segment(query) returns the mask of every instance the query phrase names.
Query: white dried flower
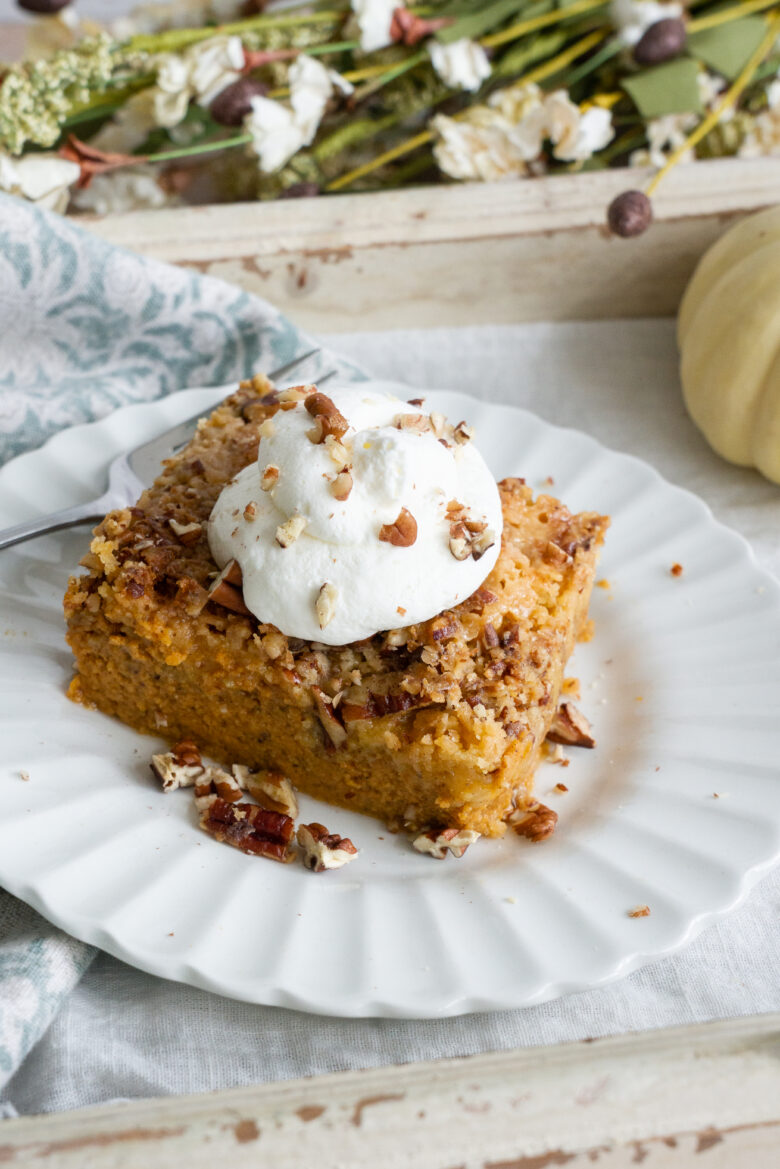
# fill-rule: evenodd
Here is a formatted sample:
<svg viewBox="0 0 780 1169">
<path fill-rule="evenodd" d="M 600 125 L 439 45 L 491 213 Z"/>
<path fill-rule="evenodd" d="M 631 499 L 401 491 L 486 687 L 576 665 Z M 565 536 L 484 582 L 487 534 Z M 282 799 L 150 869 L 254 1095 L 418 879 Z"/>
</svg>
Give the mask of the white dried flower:
<svg viewBox="0 0 780 1169">
<path fill-rule="evenodd" d="M 304 135 L 302 130 L 297 124 L 292 110 L 279 102 L 260 96 L 254 96 L 251 102 L 251 111 L 244 122 L 244 128 L 252 137 L 252 150 L 258 157 L 260 169 L 263 173 L 269 174 L 278 171 L 304 144 Z"/>
<path fill-rule="evenodd" d="M 393 13 L 400 0 L 352 0 L 352 9 L 356 16 L 360 35 L 360 47 L 365 52 L 372 52 L 385 47 L 392 43 L 391 28 Z"/>
<path fill-rule="evenodd" d="M 336 71 L 328 69 L 318 60 L 303 53 L 296 60 L 289 70 L 290 99 L 296 122 L 304 134 L 304 144 L 308 145 L 314 138 L 325 111 L 328 101 L 336 88 L 345 95 L 352 93 L 354 87 Z"/>
<path fill-rule="evenodd" d="M 514 84 L 496 92 L 488 99 L 488 105 L 504 119 L 507 135 L 522 159 L 530 162 L 540 154 L 546 134 L 546 115 L 544 105 L 544 95 L 537 85 L 532 84 Z"/>
<path fill-rule="evenodd" d="M 72 197 L 72 204 L 77 210 L 101 215 L 145 209 L 155 209 L 178 205 L 181 201 L 180 197 L 165 190 L 158 181 L 159 177 L 154 167 L 139 165 L 95 175 L 88 187 L 75 191 Z"/>
<path fill-rule="evenodd" d="M 566 90 L 557 90 L 546 96 L 544 102 L 546 121 L 546 136 L 553 144 L 553 157 L 563 161 L 584 161 L 606 146 L 615 137 L 610 110 L 597 106 L 592 106 L 584 111 L 570 99 Z"/>
<path fill-rule="evenodd" d="M 661 20 L 681 17 L 683 13 L 683 6 L 677 2 L 659 3 L 654 0 L 612 0 L 610 7 L 610 19 L 617 32 L 619 42 L 625 47 L 631 47 L 637 44 L 649 27 Z"/>
<path fill-rule="evenodd" d="M 302 54 L 289 69 L 290 92 L 290 106 L 259 96 L 252 99 L 252 109 L 244 123 L 245 130 L 252 135 L 252 150 L 258 156 L 261 172 L 272 173 L 279 170 L 300 149 L 314 139 L 334 88 L 349 94 L 353 88 L 345 79 L 310 56 Z"/>
<path fill-rule="evenodd" d="M 44 208 L 62 213 L 66 210 L 69 199 L 69 189 L 80 177 L 80 164 L 62 158 L 52 153 L 38 153 L 15 159 L 4 153 L 0 153 L 0 190 L 19 196 Z"/>
<path fill-rule="evenodd" d="M 492 95 L 487 104 L 474 106 L 456 120 L 439 114 L 430 124 L 440 137 L 434 148 L 435 157 L 442 170 L 453 178 L 491 180 L 520 177 L 539 169 L 538 159 L 545 141 L 551 141 L 555 158 L 568 161 L 584 160 L 605 147 L 614 135 L 610 112 L 595 106 L 583 111 L 570 100 L 565 90 L 559 90 L 545 96 L 535 85 L 514 85 Z"/>
<path fill-rule="evenodd" d="M 439 137 L 434 147 L 434 154 L 438 167 L 453 179 L 464 180 L 499 181 L 523 176 L 528 169 L 521 154 L 512 143 L 506 127 L 502 126 L 500 118 L 484 107 L 475 107 L 466 117 L 456 120 L 445 115 L 436 115 L 430 124 Z"/>
<path fill-rule="evenodd" d="M 460 40 L 446 44 L 433 41 L 429 43 L 428 50 L 434 69 L 445 84 L 452 89 L 462 89 L 472 92 L 478 90 L 483 81 L 490 76 L 491 68 L 486 52 L 479 43 L 462 37 Z"/>
<path fill-rule="evenodd" d="M 630 156 L 630 164 L 634 166 L 652 166 L 658 169 L 665 164 L 668 154 L 678 149 L 685 141 L 689 133 L 696 125 L 699 119 L 694 113 L 668 115 L 648 121 L 645 130 L 648 143 L 647 147 L 633 152 Z M 694 160 L 693 152 L 689 150 L 682 155 L 679 161 L 683 164 Z"/>
<path fill-rule="evenodd" d="M 241 38 L 236 36 L 217 36 L 193 45 L 180 54 L 169 53 L 160 55 L 156 60 L 157 69 L 156 86 L 152 88 L 156 123 L 166 128 L 176 127 L 185 117 L 190 101 L 194 99 L 207 107 L 221 91 L 240 77 L 245 58 Z"/>
</svg>

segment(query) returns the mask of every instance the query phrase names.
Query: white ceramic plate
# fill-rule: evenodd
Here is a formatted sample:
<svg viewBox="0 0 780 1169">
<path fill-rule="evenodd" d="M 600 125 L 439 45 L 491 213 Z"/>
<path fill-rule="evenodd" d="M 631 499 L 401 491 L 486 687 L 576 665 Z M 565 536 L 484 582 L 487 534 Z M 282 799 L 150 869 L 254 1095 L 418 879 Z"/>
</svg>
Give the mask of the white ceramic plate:
<svg viewBox="0 0 780 1169">
<path fill-rule="evenodd" d="M 525 412 L 446 393 L 430 394 L 428 404 L 476 425 L 479 444 L 497 476 L 517 474 L 560 495 L 571 507 L 609 512 L 613 520 L 600 570 L 612 588 L 594 590 L 595 639 L 577 650 L 571 671 L 583 680 L 582 706 L 598 734 L 597 750 L 572 752 L 568 769 L 545 764 L 537 777 L 537 794 L 561 815 L 556 836 L 539 846 L 510 837 L 473 846 L 462 860 L 431 861 L 369 819 L 303 800 L 303 814 L 352 837 L 363 852 L 359 863 L 321 875 L 248 857 L 209 838 L 196 827 L 190 793 L 161 794 L 147 764 L 159 741 L 136 734 L 108 717 L 73 706 L 63 695 L 72 672 L 60 607 L 66 579 L 87 546 L 85 529 L 52 536 L 0 553 L 0 883 L 64 929 L 143 969 L 241 999 L 337 1015 L 428 1017 L 525 1005 L 607 982 L 681 946 L 715 916 L 731 909 L 780 852 L 780 587 L 756 565 L 745 541 L 716 522 L 702 501 L 668 483 L 641 461 L 606 450 L 586 435 L 554 427 Z M 62 432 L 39 451 L 14 460 L 0 474 L 0 526 L 89 497 L 103 487 L 106 460 L 215 400 L 224 391 L 202 390 L 122 409 L 101 422 Z M 633 919 L 627 912 L 646 903 L 651 916 Z"/>
</svg>

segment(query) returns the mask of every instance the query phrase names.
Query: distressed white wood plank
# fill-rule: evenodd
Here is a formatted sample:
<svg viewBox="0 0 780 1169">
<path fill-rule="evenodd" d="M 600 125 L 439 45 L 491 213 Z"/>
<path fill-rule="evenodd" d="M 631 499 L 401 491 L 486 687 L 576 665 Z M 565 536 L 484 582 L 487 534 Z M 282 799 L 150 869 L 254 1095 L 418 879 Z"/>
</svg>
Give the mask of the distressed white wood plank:
<svg viewBox="0 0 780 1169">
<path fill-rule="evenodd" d="M 650 172 L 618 170 L 495 184 L 469 184 L 279 202 L 184 208 L 83 219 L 85 226 L 109 240 L 157 258 L 186 265 L 233 282 L 270 299 L 302 326 L 319 331 L 413 327 L 453 324 L 665 315 L 674 313 L 684 286 L 701 254 L 734 217 L 773 203 L 780 184 L 780 159 L 716 160 L 674 170 L 655 199 L 656 223 L 644 236 L 628 241 L 611 238 L 604 227 L 605 209 L 613 196 L 628 186 L 642 186 Z"/>
<path fill-rule="evenodd" d="M 563 1164 L 582 1169 L 596 1161 L 602 1169 L 624 1169 L 641 1161 L 649 1169 L 675 1169 L 694 1164 L 702 1169 L 776 1169 L 780 1144 L 780 1014 L 544 1048 L 326 1076 L 192 1097 L 168 1098 L 5 1122 L 0 1127 L 0 1164 L 61 1169 L 182 1169 L 205 1169 L 229 1162 L 233 1169 L 263 1164 L 279 1169 L 459 1169 L 536 1169 Z"/>
</svg>

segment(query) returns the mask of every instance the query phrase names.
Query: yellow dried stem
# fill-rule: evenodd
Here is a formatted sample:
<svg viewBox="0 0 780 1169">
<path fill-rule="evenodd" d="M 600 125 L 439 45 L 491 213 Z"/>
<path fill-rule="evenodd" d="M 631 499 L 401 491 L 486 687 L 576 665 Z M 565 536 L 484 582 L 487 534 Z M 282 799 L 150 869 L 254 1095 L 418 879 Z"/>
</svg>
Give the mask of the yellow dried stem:
<svg viewBox="0 0 780 1169">
<path fill-rule="evenodd" d="M 606 0 L 575 0 L 575 3 L 517 23 L 506 29 L 482 38 L 480 43 L 486 47 L 496 47 L 509 42 L 529 32 L 558 23 L 571 17 L 606 5 Z"/>
</svg>

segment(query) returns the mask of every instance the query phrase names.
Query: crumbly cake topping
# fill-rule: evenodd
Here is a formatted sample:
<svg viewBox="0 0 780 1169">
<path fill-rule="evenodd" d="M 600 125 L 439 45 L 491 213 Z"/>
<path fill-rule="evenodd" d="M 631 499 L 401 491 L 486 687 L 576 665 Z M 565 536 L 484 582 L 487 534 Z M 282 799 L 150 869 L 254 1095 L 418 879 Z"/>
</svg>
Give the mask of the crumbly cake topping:
<svg viewBox="0 0 780 1169">
<path fill-rule="evenodd" d="M 151 651 L 159 653 L 165 664 L 176 665 L 188 658 L 219 661 L 224 649 L 241 649 L 249 680 L 259 675 L 311 709 L 322 725 L 324 742 L 337 749 L 364 719 L 387 718 L 395 734 L 424 745 L 445 734 L 468 748 L 478 745 L 486 770 L 497 764 L 509 742 L 524 735 L 526 709 L 552 701 L 548 670 L 564 634 L 551 617 L 558 597 L 576 572 L 577 558 L 601 540 L 607 521 L 595 514 L 572 515 L 558 500 L 542 495 L 535 502 L 530 488 L 520 479 L 505 479 L 499 486 L 506 526 L 497 564 L 482 585 L 459 604 L 426 621 L 404 625 L 344 647 L 284 636 L 276 627 L 258 622 L 243 606 L 239 572 L 217 570 L 205 535 L 208 517 L 223 486 L 257 458 L 260 431 L 282 406 L 264 377 L 247 382 L 202 425 L 192 445 L 168 462 L 157 483 L 143 494 L 138 506 L 111 513 L 99 526 L 84 564 L 89 572 L 71 583 L 67 601 L 68 612 L 101 607 L 120 635 L 124 624 L 149 635 Z M 170 523 L 202 526 L 196 541 L 183 543 Z M 235 685 L 241 685 L 241 661 L 235 664 Z"/>
</svg>

